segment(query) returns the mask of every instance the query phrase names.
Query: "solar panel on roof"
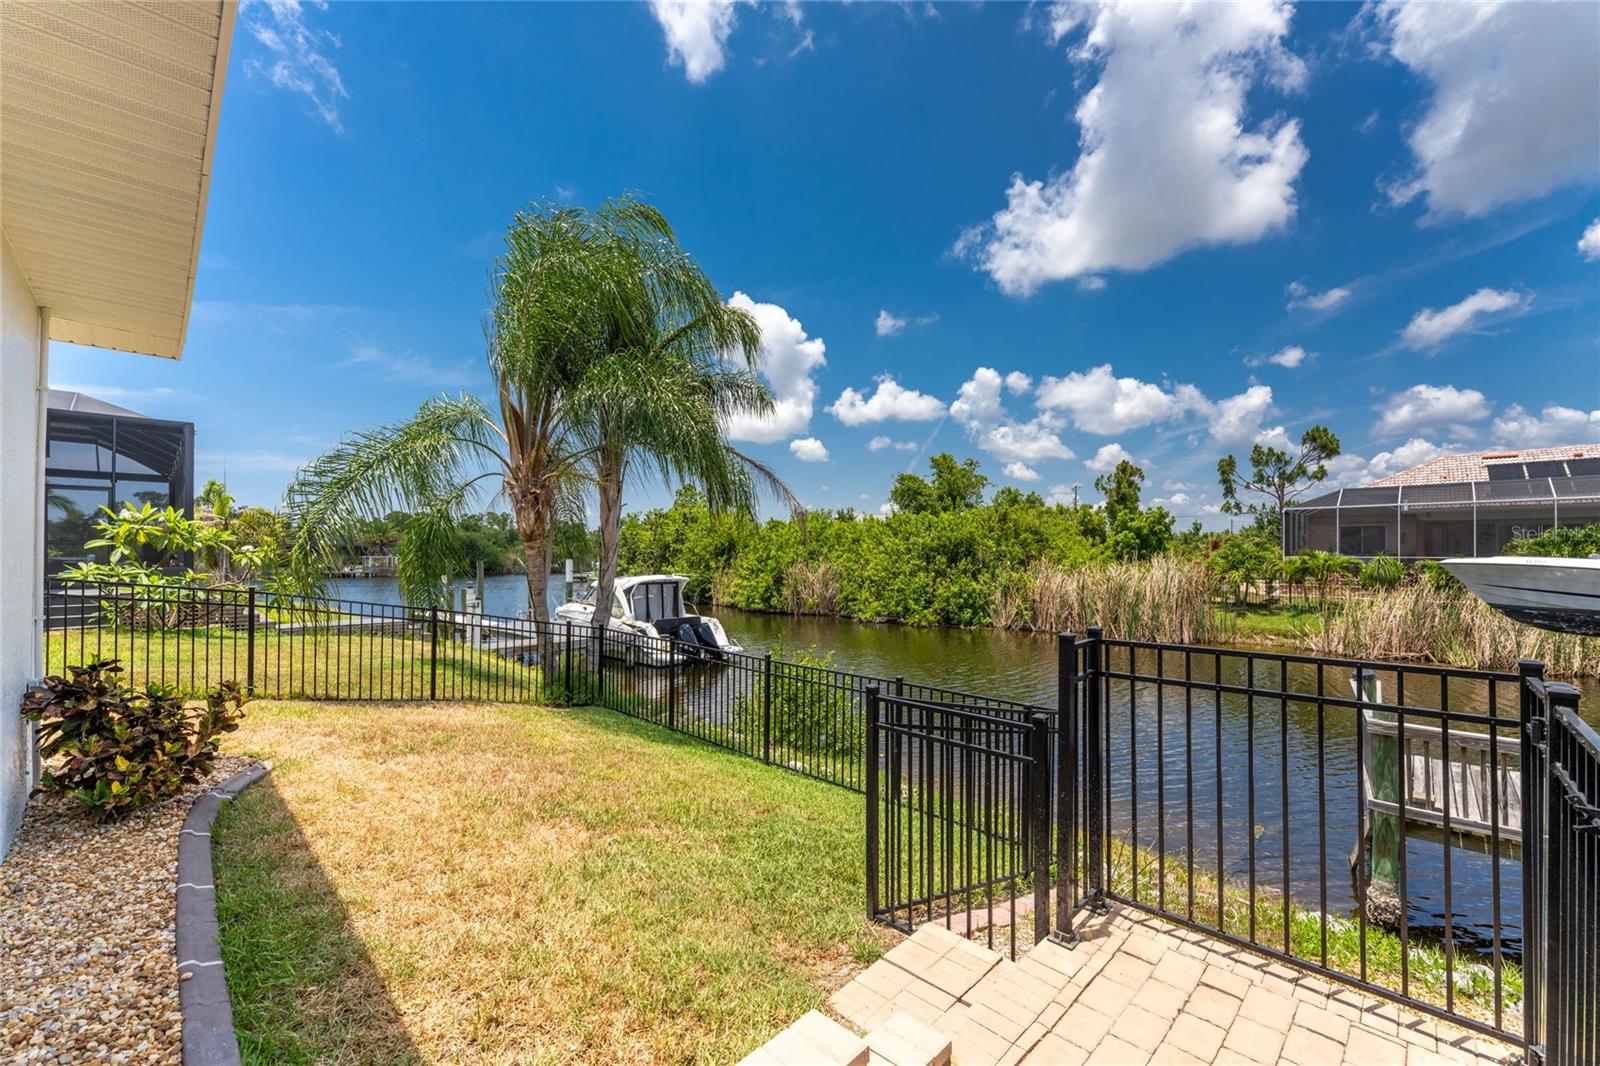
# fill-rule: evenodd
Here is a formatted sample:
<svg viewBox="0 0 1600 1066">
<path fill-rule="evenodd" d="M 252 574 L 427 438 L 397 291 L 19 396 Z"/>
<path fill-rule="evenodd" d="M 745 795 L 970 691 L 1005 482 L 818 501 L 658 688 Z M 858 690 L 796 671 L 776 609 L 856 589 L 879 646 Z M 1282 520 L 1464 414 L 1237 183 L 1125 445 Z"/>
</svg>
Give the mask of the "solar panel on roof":
<svg viewBox="0 0 1600 1066">
<path fill-rule="evenodd" d="M 1531 462 L 1526 464 L 1527 476 L 1531 478 L 1548 477 L 1566 477 L 1566 464 L 1563 460 Z"/>
<path fill-rule="evenodd" d="M 1567 471 L 1572 477 L 1595 475 L 1600 475 L 1600 458 L 1577 458 L 1567 460 Z"/>
<path fill-rule="evenodd" d="M 1520 480 L 1525 478 L 1523 463 L 1497 463 L 1487 465 L 1486 469 L 1490 481 Z"/>
</svg>

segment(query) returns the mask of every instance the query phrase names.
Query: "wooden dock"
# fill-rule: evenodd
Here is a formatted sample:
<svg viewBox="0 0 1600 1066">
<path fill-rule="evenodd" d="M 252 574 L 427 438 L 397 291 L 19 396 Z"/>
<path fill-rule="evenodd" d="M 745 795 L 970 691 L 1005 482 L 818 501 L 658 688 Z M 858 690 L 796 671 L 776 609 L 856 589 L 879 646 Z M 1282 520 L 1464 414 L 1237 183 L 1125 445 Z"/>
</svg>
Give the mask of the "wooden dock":
<svg viewBox="0 0 1600 1066">
<path fill-rule="evenodd" d="M 1395 798 L 1379 797 L 1373 782 L 1384 779 L 1377 760 L 1399 757 L 1404 794 L 1404 816 L 1407 822 L 1425 825 L 1442 832 L 1446 826 L 1446 810 L 1450 832 L 1489 839 L 1496 830 L 1502 843 L 1521 844 L 1523 789 L 1519 743 L 1515 737 L 1502 734 L 1491 739 L 1489 734 L 1450 728 L 1446 745 L 1445 731 L 1437 726 L 1407 721 L 1403 732 L 1391 713 L 1363 709 L 1367 739 L 1363 754 L 1362 785 L 1369 819 L 1373 814 L 1401 816 L 1402 804 Z M 1390 744 L 1374 743 L 1384 737 L 1399 745 L 1398 753 Z"/>
</svg>

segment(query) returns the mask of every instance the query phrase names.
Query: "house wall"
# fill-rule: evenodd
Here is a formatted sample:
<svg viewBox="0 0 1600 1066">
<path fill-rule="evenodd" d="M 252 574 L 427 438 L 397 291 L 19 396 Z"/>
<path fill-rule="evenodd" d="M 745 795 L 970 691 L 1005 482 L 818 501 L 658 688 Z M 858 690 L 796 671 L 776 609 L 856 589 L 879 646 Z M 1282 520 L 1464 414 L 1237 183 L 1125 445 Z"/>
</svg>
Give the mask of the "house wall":
<svg viewBox="0 0 1600 1066">
<path fill-rule="evenodd" d="M 0 857 L 6 853 L 19 824 L 32 778 L 31 730 L 19 714 L 20 699 L 41 670 L 41 646 L 42 574 L 40 494 L 42 471 L 40 447 L 43 410 L 40 309 L 6 241 L 0 238 Z"/>
</svg>

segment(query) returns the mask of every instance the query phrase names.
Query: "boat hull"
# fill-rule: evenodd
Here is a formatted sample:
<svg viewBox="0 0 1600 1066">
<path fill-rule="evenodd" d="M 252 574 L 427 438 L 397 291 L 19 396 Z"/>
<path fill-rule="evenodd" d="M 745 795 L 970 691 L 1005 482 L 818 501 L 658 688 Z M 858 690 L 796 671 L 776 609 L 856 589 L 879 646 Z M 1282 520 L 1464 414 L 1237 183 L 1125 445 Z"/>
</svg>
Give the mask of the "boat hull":
<svg viewBox="0 0 1600 1066">
<path fill-rule="evenodd" d="M 1600 559 L 1574 559 L 1504 556 L 1475 559 L 1447 559 L 1441 564 L 1490 606 L 1514 620 L 1548 630 L 1581 635 L 1600 635 Z"/>
</svg>

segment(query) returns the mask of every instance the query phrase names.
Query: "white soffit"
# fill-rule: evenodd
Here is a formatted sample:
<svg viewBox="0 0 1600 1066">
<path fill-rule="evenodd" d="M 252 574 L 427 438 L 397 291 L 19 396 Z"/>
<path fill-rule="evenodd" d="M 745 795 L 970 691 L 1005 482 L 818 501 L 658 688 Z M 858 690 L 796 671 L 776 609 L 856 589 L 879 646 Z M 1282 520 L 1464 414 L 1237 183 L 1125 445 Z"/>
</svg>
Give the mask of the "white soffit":
<svg viewBox="0 0 1600 1066">
<path fill-rule="evenodd" d="M 0 0 L 0 225 L 38 303 L 51 310 L 50 339 L 177 359 L 186 335 L 209 187 L 219 110 L 236 10 L 235 2 Z"/>
</svg>

